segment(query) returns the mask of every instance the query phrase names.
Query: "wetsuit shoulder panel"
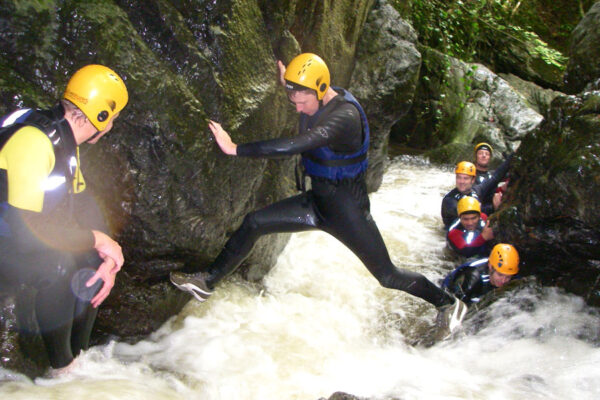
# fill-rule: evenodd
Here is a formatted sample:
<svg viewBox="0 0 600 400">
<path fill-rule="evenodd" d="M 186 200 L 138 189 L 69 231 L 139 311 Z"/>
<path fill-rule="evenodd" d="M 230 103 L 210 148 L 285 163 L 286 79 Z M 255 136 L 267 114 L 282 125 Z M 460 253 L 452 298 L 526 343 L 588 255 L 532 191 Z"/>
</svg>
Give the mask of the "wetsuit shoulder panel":
<svg viewBox="0 0 600 400">
<path fill-rule="evenodd" d="M 51 142 L 44 132 L 32 126 L 25 126 L 14 133 L 0 151 L 0 168 L 6 170 L 8 189 L 8 204 L 18 208 L 38 212 L 42 211 L 44 200 L 44 182 L 54 167 L 55 161 L 54 149 Z"/>
</svg>

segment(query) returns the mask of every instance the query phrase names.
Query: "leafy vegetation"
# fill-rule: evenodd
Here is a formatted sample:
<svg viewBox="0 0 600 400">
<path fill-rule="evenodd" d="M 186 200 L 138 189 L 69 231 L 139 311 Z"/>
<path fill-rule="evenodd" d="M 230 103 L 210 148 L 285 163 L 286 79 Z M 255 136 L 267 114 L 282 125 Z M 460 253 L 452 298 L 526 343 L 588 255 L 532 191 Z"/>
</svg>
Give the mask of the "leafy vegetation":
<svg viewBox="0 0 600 400">
<path fill-rule="evenodd" d="M 561 54 L 566 52 L 570 33 L 595 0 L 537 0 L 533 1 L 511 0 L 412 0 L 408 14 L 406 0 L 391 0 L 392 4 L 411 21 L 418 32 L 421 43 L 464 61 L 473 62 L 489 59 L 489 51 L 493 48 L 497 40 L 509 39 L 524 43 L 534 42 L 536 52 L 550 64 L 563 66 L 567 59 Z"/>
</svg>

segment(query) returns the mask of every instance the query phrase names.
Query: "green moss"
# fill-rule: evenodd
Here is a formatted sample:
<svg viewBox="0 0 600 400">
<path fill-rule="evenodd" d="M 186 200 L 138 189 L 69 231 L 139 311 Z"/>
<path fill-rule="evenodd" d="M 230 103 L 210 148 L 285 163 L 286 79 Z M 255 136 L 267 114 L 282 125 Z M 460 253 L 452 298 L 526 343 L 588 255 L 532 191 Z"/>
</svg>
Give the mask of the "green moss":
<svg viewBox="0 0 600 400">
<path fill-rule="evenodd" d="M 590 0 L 579 1 L 580 7 L 574 5 L 572 0 L 552 1 L 541 0 L 524 2 L 509 0 L 473 0 L 469 1 L 457 0 L 413 0 L 410 5 L 410 13 L 409 18 L 418 32 L 421 43 L 454 57 L 470 62 L 483 62 L 502 70 L 519 69 L 519 60 L 511 61 L 514 65 L 510 66 L 502 65 L 503 59 L 509 59 L 514 56 L 509 53 L 503 54 L 510 43 L 513 48 L 528 53 L 527 57 L 535 60 L 530 67 L 539 75 L 553 86 L 560 86 L 561 77 L 566 67 L 567 59 L 563 54 L 567 48 L 570 32 L 582 16 L 582 10 L 586 10 L 594 2 Z M 391 1 L 395 7 L 406 14 L 408 7 L 405 0 Z"/>
</svg>

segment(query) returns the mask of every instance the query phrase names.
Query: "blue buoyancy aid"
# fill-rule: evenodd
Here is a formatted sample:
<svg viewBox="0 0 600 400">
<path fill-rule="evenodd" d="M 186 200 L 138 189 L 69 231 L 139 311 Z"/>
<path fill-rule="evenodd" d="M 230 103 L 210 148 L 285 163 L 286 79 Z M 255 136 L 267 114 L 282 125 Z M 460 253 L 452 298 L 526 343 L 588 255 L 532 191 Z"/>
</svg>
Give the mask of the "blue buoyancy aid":
<svg viewBox="0 0 600 400">
<path fill-rule="evenodd" d="M 351 93 L 344 89 L 336 87 L 331 87 L 339 93 L 343 93 L 343 98 L 348 102 L 354 105 L 358 110 L 361 118 L 363 141 L 361 148 L 357 151 L 353 153 L 347 154 L 336 153 L 327 146 L 320 147 L 306 152 L 302 154 L 302 160 L 306 173 L 311 176 L 320 177 L 335 180 L 340 180 L 348 178 L 353 178 L 362 173 L 367 169 L 368 163 L 367 153 L 369 148 L 370 132 L 366 114 L 364 110 L 357 100 Z M 309 118 L 306 116 L 300 116 L 305 118 Z"/>
</svg>

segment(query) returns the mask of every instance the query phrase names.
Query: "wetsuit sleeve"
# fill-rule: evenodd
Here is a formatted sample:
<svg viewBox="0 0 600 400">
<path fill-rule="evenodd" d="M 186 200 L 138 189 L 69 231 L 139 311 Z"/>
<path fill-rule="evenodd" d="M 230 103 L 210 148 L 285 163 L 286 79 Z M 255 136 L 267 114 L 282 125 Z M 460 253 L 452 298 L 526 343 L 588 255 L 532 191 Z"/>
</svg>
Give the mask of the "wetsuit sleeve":
<svg viewBox="0 0 600 400">
<path fill-rule="evenodd" d="M 441 211 L 441 216 L 446 230 L 448 229 L 457 218 L 456 203 L 452 197 L 447 195 L 443 198 L 442 202 Z"/>
<path fill-rule="evenodd" d="M 488 179 L 482 183 L 473 187 L 473 188 L 480 198 L 484 199 L 492 193 L 495 189 L 499 183 L 504 177 L 508 171 L 510 164 L 513 155 L 511 153 L 507 158 L 495 171 L 491 178 Z"/>
<path fill-rule="evenodd" d="M 338 107 L 308 132 L 289 138 L 281 138 L 261 141 L 238 145 L 237 150 L 237 156 L 249 157 L 274 158 L 298 154 L 320 147 L 327 146 L 337 149 L 347 148 L 346 151 L 350 152 L 358 149 L 362 143 L 362 130 L 360 116 L 357 109 L 349 102 Z"/>
<path fill-rule="evenodd" d="M 451 292 L 458 298 L 468 304 L 470 304 L 474 293 L 478 284 L 480 280 L 479 273 L 476 268 L 467 267 L 458 273 L 452 284 L 450 288 Z"/>
</svg>

